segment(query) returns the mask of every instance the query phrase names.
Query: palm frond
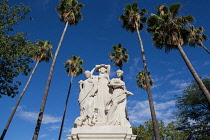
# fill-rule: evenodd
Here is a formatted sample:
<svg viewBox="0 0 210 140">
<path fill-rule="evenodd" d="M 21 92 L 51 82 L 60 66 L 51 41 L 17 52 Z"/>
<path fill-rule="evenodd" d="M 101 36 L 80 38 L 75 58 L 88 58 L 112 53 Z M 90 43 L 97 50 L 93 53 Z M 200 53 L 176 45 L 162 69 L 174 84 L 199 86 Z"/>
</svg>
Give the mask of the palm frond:
<svg viewBox="0 0 210 140">
<path fill-rule="evenodd" d="M 143 71 L 138 72 L 138 75 L 136 76 L 137 80 L 137 84 L 138 88 L 144 88 L 142 89 L 147 90 L 148 87 L 147 88 L 146 80 L 146 76 L 145 71 L 141 70 Z M 154 85 L 152 80 L 150 76 L 150 72 L 148 72 L 149 83 L 150 85 L 149 86 L 153 86 Z"/>
<path fill-rule="evenodd" d="M 84 5 L 80 3 L 79 4 L 77 0 L 60 0 L 60 4 L 61 5 L 57 6 L 57 11 L 60 16 L 60 20 L 64 22 L 67 22 L 68 20 L 69 25 L 77 25 L 80 19 L 82 19 L 81 9 Z"/>
<path fill-rule="evenodd" d="M 70 59 L 65 62 L 65 66 L 67 74 L 74 77 L 79 76 L 84 70 L 84 68 L 82 66 L 84 62 L 84 61 L 80 59 L 80 56 L 71 56 Z"/>
<path fill-rule="evenodd" d="M 125 5 L 126 9 L 125 7 L 124 12 L 120 17 L 121 22 L 122 20 L 122 28 L 125 28 L 126 30 L 131 32 L 131 33 L 137 30 L 138 28 L 138 30 L 142 30 L 143 28 L 143 24 L 141 23 L 146 22 L 146 17 L 143 17 L 143 15 L 147 12 L 146 9 L 142 9 L 139 13 L 140 8 L 139 10 L 138 6 L 138 2 L 134 2 L 132 3 L 127 4 Z"/>
<path fill-rule="evenodd" d="M 175 3 L 170 6 L 170 11 L 173 15 L 173 17 L 174 17 L 179 13 L 181 5 L 180 3 Z"/>
<path fill-rule="evenodd" d="M 109 59 L 114 62 L 114 65 L 121 67 L 123 66 L 123 63 L 128 62 L 129 56 L 130 55 L 126 54 L 127 50 L 126 48 L 123 48 L 121 43 L 117 43 L 119 44 L 116 46 L 112 46 L 113 50 L 114 51 L 110 51 L 109 54 L 110 54 Z"/>
</svg>

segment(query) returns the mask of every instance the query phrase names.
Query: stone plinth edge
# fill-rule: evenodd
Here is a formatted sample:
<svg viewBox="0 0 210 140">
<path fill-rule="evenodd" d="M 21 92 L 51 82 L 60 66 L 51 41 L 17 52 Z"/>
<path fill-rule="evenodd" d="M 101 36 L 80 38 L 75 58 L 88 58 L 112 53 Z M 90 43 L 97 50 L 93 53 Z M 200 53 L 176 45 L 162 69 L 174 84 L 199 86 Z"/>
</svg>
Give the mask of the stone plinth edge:
<svg viewBox="0 0 210 140">
<path fill-rule="evenodd" d="M 136 135 L 133 135 L 132 132 L 132 128 L 128 127 L 120 126 L 92 126 L 94 127 L 87 126 L 83 126 L 85 127 L 73 128 L 72 129 L 72 133 L 71 135 L 67 135 L 68 140 L 134 140 L 136 139 Z"/>
</svg>

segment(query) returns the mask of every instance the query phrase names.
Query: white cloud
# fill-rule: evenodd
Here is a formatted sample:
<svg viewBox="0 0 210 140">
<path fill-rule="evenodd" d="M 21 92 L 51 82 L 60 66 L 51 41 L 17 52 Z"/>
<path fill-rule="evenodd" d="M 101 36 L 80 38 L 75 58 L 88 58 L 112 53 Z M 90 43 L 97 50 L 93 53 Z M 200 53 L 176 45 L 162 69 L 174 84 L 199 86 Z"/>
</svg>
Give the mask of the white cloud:
<svg viewBox="0 0 210 140">
<path fill-rule="evenodd" d="M 132 64 L 129 68 L 129 76 L 126 78 L 130 79 L 134 79 L 132 78 L 134 77 L 138 74 L 137 73 L 140 69 L 139 64 L 140 58 L 135 58 L 132 60 L 130 60 L 131 65 Z"/>
<path fill-rule="evenodd" d="M 59 130 L 60 128 L 60 126 L 58 125 L 52 125 L 46 128 L 51 131 Z"/>
<path fill-rule="evenodd" d="M 71 134 L 72 128 L 64 128 L 63 132 L 69 134 Z"/>
<path fill-rule="evenodd" d="M 38 113 L 39 112 L 34 112 L 26 111 L 25 112 L 24 107 L 19 106 L 17 112 L 18 116 L 25 120 L 35 123 L 37 121 Z M 44 114 L 42 122 L 42 124 L 46 124 L 53 123 L 61 122 L 61 117 L 55 117 L 48 114 Z"/>
<path fill-rule="evenodd" d="M 181 80 L 178 79 L 174 80 L 170 80 L 170 83 L 179 89 L 183 89 L 187 87 L 190 83 L 185 81 L 186 80 Z"/>
<path fill-rule="evenodd" d="M 131 124 L 136 125 L 142 124 L 146 121 L 150 119 L 151 119 L 151 115 L 150 111 L 149 102 L 147 101 L 141 101 L 137 102 L 128 102 L 129 108 L 129 116 Z M 163 120 L 163 122 L 167 124 L 168 123 L 174 120 L 171 117 L 176 108 L 175 107 L 175 100 L 172 100 L 170 101 L 159 103 L 154 102 L 154 106 L 156 111 L 156 116 L 158 120 Z"/>
<path fill-rule="evenodd" d="M 40 138 L 44 138 L 48 136 L 48 134 L 43 134 L 38 137 Z"/>
</svg>

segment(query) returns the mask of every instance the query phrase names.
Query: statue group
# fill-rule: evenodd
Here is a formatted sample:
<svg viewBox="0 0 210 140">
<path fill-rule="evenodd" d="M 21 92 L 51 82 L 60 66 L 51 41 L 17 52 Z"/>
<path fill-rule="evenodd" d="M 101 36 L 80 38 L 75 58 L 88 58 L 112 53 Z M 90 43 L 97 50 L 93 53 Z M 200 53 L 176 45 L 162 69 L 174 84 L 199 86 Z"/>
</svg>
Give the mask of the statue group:
<svg viewBox="0 0 210 140">
<path fill-rule="evenodd" d="M 106 65 L 102 64 L 101 65 L 97 65 L 90 71 L 86 71 L 84 72 L 86 79 L 87 80 L 80 80 L 79 82 L 80 88 L 80 92 L 78 101 L 80 106 L 80 116 L 75 119 L 74 126 L 75 128 L 85 126 L 90 126 L 117 125 L 126 126 L 130 127 L 130 123 L 129 122 L 126 118 L 126 100 L 129 95 L 132 95 L 132 93 L 126 90 L 125 83 L 121 79 L 123 72 L 122 70 L 117 70 L 116 73 L 117 78 L 114 78 L 110 80 L 109 76 L 110 74 L 110 65 Z M 93 71 L 99 72 L 99 75 L 93 75 Z"/>
</svg>

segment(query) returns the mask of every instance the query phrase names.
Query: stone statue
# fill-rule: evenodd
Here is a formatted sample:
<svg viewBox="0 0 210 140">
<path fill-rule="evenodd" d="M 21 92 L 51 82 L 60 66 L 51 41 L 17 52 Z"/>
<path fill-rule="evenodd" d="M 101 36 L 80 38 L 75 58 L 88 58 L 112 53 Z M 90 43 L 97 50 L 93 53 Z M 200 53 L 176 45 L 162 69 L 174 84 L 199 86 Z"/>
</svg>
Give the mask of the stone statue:
<svg viewBox="0 0 210 140">
<path fill-rule="evenodd" d="M 80 106 L 80 116 L 76 119 L 74 123 L 74 127 L 91 126 L 101 126 L 108 125 L 123 126 L 130 127 L 130 124 L 126 118 L 125 110 L 126 106 L 126 100 L 128 96 L 128 95 L 132 95 L 132 93 L 126 90 L 125 83 L 121 79 L 123 72 L 122 70 L 118 70 L 116 73 L 117 77 L 110 80 L 109 76 L 110 74 L 110 65 L 106 65 L 102 64 L 101 65 L 97 65 L 91 71 L 85 71 L 85 74 L 86 80 L 82 81 L 82 80 L 79 81 L 80 87 L 80 92 L 78 101 Z M 99 72 L 99 75 L 93 75 L 93 71 Z"/>
<path fill-rule="evenodd" d="M 106 65 L 102 64 L 101 65 L 97 65 L 95 66 L 97 67 L 93 68 L 92 73 L 95 69 L 97 71 L 95 72 L 99 72 L 99 75 L 97 76 L 98 82 L 98 88 L 97 93 L 95 99 L 95 108 L 96 108 L 98 112 L 97 113 L 97 123 L 102 123 L 102 125 L 106 123 L 107 118 L 105 114 L 105 111 L 106 105 L 110 99 L 110 96 L 108 84 L 110 80 L 109 78 L 110 72 L 110 65 Z"/>
<path fill-rule="evenodd" d="M 126 99 L 128 95 L 133 95 L 132 93 L 126 90 L 125 83 L 121 80 L 122 74 L 123 76 L 123 71 L 121 70 L 119 70 L 116 72 L 117 78 L 114 78 L 110 81 L 109 86 L 112 90 L 112 96 L 110 101 L 107 107 L 107 125 L 115 125 L 130 126 L 130 124 L 126 118 L 125 110 L 126 106 Z"/>
<path fill-rule="evenodd" d="M 93 78 L 92 80 L 91 72 L 90 71 L 86 71 L 84 72 L 86 79 L 85 81 L 80 80 L 79 82 L 80 88 L 80 92 L 78 101 L 80 105 L 80 117 L 77 118 L 75 122 L 75 127 L 82 126 L 82 125 L 86 125 L 93 126 L 95 123 L 94 114 L 94 98 L 96 94 L 97 88 L 97 80 L 96 82 Z"/>
</svg>

